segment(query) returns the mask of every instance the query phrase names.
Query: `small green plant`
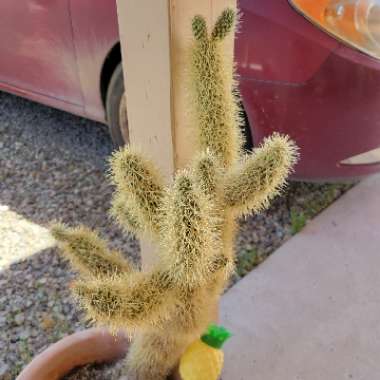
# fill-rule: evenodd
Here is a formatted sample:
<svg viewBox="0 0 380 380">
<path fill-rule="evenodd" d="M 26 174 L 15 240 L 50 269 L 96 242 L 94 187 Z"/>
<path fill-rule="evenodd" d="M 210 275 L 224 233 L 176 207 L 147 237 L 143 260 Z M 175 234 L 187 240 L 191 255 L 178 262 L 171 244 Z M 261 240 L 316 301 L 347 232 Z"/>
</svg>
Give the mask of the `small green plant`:
<svg viewBox="0 0 380 380">
<path fill-rule="evenodd" d="M 236 272 L 239 277 L 243 277 L 247 274 L 254 268 L 261 263 L 264 259 L 261 255 L 258 254 L 257 250 L 255 248 L 244 251 L 237 256 L 236 263 Z"/>
<path fill-rule="evenodd" d="M 287 137 L 276 134 L 268 138 L 250 155 L 242 154 L 238 103 L 232 59 L 226 60 L 222 52 L 224 38 L 234 28 L 236 13 L 228 8 L 221 14 L 210 34 L 203 17 L 195 16 L 192 24 L 194 39 L 189 51 L 188 89 L 191 101 L 191 114 L 198 143 L 198 152 L 188 168 L 177 172 L 170 186 L 165 186 L 163 178 L 150 160 L 134 147 L 127 147 L 115 153 L 111 160 L 111 179 L 116 188 L 111 211 L 116 221 L 128 232 L 140 237 L 150 237 L 158 246 L 158 264 L 145 273 L 139 270 L 118 252 L 109 250 L 106 243 L 94 232 L 84 227 L 68 228 L 62 225 L 53 226 L 52 232 L 66 256 L 80 275 L 73 287 L 74 293 L 91 318 L 114 329 L 123 328 L 133 335 L 133 342 L 126 361 L 128 376 L 141 380 L 164 380 L 176 365 L 185 349 L 203 333 L 213 318 L 213 310 L 234 267 L 235 257 L 233 247 L 237 218 L 268 206 L 269 202 L 281 189 L 297 158 L 297 148 Z"/>
<path fill-rule="evenodd" d="M 291 209 L 290 215 L 291 221 L 291 231 L 292 235 L 294 235 L 301 231 L 305 226 L 307 222 L 307 218 L 304 212 L 299 212 L 294 209 Z"/>
<path fill-rule="evenodd" d="M 312 219 L 327 207 L 338 197 L 353 186 L 353 183 L 341 184 L 323 184 L 299 183 L 296 185 L 290 186 L 290 190 L 287 195 L 296 199 L 296 206 L 290 209 L 290 233 L 293 235 L 299 232 L 304 228 L 308 221 Z"/>
<path fill-rule="evenodd" d="M 315 199 L 310 200 L 305 206 L 305 212 L 306 216 L 310 219 L 314 217 L 314 216 L 318 214 L 327 207 L 338 197 L 340 192 L 348 190 L 353 184 L 325 184 L 321 185 L 323 194 L 322 196 Z"/>
</svg>

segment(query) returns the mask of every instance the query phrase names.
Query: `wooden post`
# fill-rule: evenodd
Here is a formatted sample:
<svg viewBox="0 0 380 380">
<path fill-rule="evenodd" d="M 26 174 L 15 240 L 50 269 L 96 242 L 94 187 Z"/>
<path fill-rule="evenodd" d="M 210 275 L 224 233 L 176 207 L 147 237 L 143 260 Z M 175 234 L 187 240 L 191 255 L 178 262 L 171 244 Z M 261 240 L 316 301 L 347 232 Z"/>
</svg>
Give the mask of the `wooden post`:
<svg viewBox="0 0 380 380">
<path fill-rule="evenodd" d="M 130 142 L 141 147 L 155 161 L 169 180 L 174 170 L 185 166 L 193 152 L 194 140 L 188 120 L 186 98 L 183 84 L 185 52 L 191 39 L 191 21 L 194 15 L 202 14 L 211 26 L 225 7 L 236 8 L 236 0 L 117 0 L 120 36 L 125 83 Z M 148 268 L 154 261 L 153 248 L 145 242 L 141 242 L 143 267 Z M 226 45 L 226 54 L 233 55 L 233 39 L 231 36 Z"/>
</svg>

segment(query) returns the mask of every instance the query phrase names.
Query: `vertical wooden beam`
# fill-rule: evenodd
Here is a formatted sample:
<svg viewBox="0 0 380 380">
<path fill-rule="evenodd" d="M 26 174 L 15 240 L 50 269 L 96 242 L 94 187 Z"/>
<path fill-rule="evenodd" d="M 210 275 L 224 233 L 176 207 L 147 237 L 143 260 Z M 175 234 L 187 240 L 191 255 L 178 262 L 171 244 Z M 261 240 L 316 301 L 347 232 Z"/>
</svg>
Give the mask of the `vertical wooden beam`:
<svg viewBox="0 0 380 380">
<path fill-rule="evenodd" d="M 168 0 L 117 0 L 118 10 L 119 26 L 125 83 L 130 142 L 143 148 L 160 167 L 168 177 L 172 174 L 174 167 L 171 106 L 171 76 L 169 23 Z"/>
<path fill-rule="evenodd" d="M 184 167 L 192 156 L 194 145 L 194 135 L 188 119 L 188 109 L 184 84 L 186 50 L 191 40 L 191 21 L 194 15 L 203 14 L 211 26 L 225 7 L 236 7 L 236 0 L 117 0 L 121 46 L 123 60 L 130 142 L 143 148 L 162 170 L 168 179 L 176 169 Z M 142 260 L 145 267 L 154 262 L 152 246 L 142 241 Z M 233 39 L 231 36 L 226 45 L 226 54 L 233 55 Z"/>
</svg>

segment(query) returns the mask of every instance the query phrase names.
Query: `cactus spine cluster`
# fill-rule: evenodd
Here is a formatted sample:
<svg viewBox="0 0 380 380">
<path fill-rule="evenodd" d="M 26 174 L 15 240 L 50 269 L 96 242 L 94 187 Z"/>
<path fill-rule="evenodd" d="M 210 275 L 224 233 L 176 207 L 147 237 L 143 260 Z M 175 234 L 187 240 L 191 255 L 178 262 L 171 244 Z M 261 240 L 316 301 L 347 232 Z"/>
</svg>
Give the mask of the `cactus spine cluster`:
<svg viewBox="0 0 380 380">
<path fill-rule="evenodd" d="M 148 236 L 158 244 L 159 263 L 148 272 L 139 271 L 118 252 L 109 251 L 97 234 L 85 228 L 68 228 L 62 225 L 54 225 L 52 231 L 65 255 L 80 275 L 73 287 L 74 293 L 91 318 L 112 328 L 126 329 L 134 338 L 126 362 L 128 374 L 131 378 L 142 380 L 163 380 L 171 372 L 185 349 L 205 331 L 212 318 L 214 307 L 234 266 L 233 244 L 237 218 L 263 208 L 282 187 L 297 158 L 297 148 L 287 137 L 276 134 L 269 138 L 251 154 L 243 153 L 238 104 L 232 59 L 226 59 L 223 53 L 223 40 L 236 25 L 236 13 L 228 8 L 219 17 L 210 34 L 203 16 L 194 17 L 192 24 L 194 38 L 189 50 L 188 89 L 193 120 L 198 138 L 198 152 L 188 168 L 176 173 L 171 184 L 166 187 L 158 170 L 143 154 L 133 147 L 126 147 L 115 153 L 111 160 L 111 178 L 116 188 L 111 211 L 116 221 L 127 231 L 139 237 Z"/>
</svg>

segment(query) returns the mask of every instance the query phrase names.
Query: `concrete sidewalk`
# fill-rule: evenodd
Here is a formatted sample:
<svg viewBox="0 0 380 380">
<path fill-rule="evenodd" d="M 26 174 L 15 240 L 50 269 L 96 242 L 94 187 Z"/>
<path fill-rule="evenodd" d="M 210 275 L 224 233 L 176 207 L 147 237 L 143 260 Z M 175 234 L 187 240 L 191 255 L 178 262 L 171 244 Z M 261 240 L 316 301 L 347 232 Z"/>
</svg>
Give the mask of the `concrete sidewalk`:
<svg viewBox="0 0 380 380">
<path fill-rule="evenodd" d="M 222 298 L 221 322 L 233 332 L 234 336 L 225 346 L 226 364 L 222 380 L 376 380 L 380 378 L 380 175 L 361 182 L 316 218 L 301 232 L 285 244 L 266 261 L 236 285 Z"/>
</svg>

